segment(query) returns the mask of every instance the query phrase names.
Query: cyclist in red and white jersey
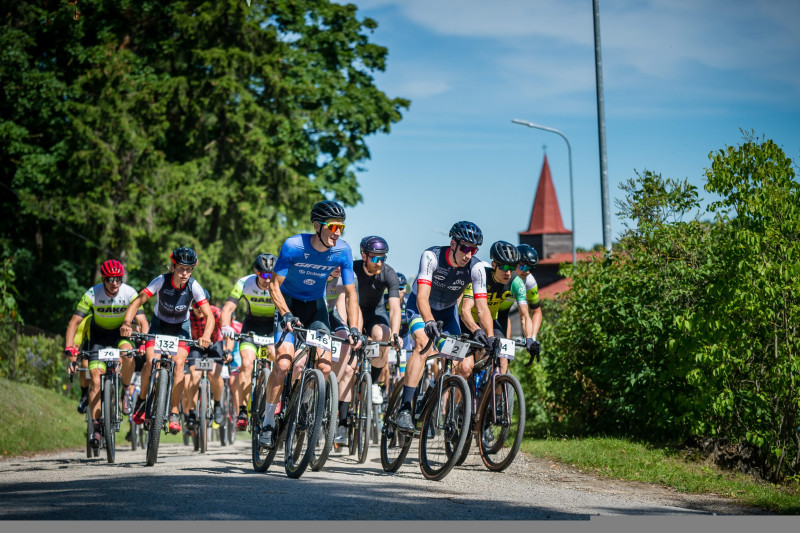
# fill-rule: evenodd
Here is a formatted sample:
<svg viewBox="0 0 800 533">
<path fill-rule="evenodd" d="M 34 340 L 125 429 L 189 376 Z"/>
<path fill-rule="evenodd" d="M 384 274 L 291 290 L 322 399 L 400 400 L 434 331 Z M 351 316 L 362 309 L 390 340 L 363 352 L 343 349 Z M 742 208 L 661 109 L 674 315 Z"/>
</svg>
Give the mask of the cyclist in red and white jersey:
<svg viewBox="0 0 800 533">
<path fill-rule="evenodd" d="M 205 331 L 198 341 L 202 348 L 208 348 L 211 343 L 211 337 L 216 323 L 203 289 L 191 275 L 198 261 L 196 253 L 190 248 L 182 247 L 174 250 L 171 254 L 170 272 L 159 276 L 152 280 L 131 303 L 126 313 L 120 332 L 123 337 L 128 337 L 132 332 L 130 325 L 133 317 L 140 307 L 153 296 L 157 298 L 149 333 L 176 336 L 183 339 L 191 339 L 190 322 L 190 306 L 196 301 L 206 319 Z M 173 434 L 179 433 L 181 429 L 178 407 L 184 388 L 184 364 L 188 352 L 186 343 L 180 342 L 177 354 L 171 358 L 174 363 L 174 383 L 172 391 L 168 430 Z M 144 422 L 146 398 L 149 388 L 151 361 L 156 357 L 153 340 L 146 342 L 146 355 L 147 361 L 142 371 L 142 386 L 134 408 L 133 421 L 139 425 Z"/>
</svg>

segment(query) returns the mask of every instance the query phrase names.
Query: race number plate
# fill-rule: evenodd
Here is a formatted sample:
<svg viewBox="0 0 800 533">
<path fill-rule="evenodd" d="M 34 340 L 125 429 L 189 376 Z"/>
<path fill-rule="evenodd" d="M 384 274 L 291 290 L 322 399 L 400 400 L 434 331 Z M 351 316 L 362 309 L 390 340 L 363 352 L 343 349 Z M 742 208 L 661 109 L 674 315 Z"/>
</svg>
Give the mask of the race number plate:
<svg viewBox="0 0 800 533">
<path fill-rule="evenodd" d="M 364 351 L 366 359 L 372 359 L 380 357 L 380 349 L 379 345 L 375 344 L 369 344 L 365 347 Z"/>
<path fill-rule="evenodd" d="M 456 340 L 452 338 L 447 338 L 439 351 L 449 359 L 460 361 L 464 359 L 468 352 L 469 346 L 465 343 Z"/>
<path fill-rule="evenodd" d="M 311 346 L 314 346 L 321 349 L 325 351 L 331 351 L 331 343 L 332 343 L 330 335 L 326 334 L 321 334 L 313 330 L 309 331 L 306 339 L 306 343 Z"/>
<path fill-rule="evenodd" d="M 403 364 L 407 362 L 407 350 L 400 350 L 399 355 L 394 348 L 390 348 L 388 354 L 388 362 L 391 364 L 396 364 L 398 361 L 398 354 L 399 356 L 399 363 Z"/>
<path fill-rule="evenodd" d="M 156 335 L 154 347 L 155 354 L 164 354 L 173 356 L 178 354 L 179 338 L 176 336 Z"/>
<path fill-rule="evenodd" d="M 403 349 L 400 352 L 400 362 L 401 364 L 406 363 L 408 358 L 408 354 L 407 350 Z"/>
<path fill-rule="evenodd" d="M 118 361 L 120 357 L 120 353 L 119 349 L 113 348 L 107 348 L 105 349 L 99 350 L 98 355 L 99 361 Z"/>
<path fill-rule="evenodd" d="M 214 366 L 214 362 L 210 360 L 206 359 L 197 359 L 195 362 L 195 369 L 199 371 L 209 371 L 213 370 Z"/>
<path fill-rule="evenodd" d="M 504 339 L 500 338 L 500 347 L 499 358 L 505 358 L 509 360 L 513 360 L 515 356 L 515 344 L 513 340 L 509 339 Z"/>
<path fill-rule="evenodd" d="M 342 342 L 334 340 L 331 345 L 332 362 L 338 362 L 342 351 Z"/>
<path fill-rule="evenodd" d="M 260 346 L 268 346 L 274 344 L 274 336 L 266 336 L 252 335 L 252 340 L 253 344 Z"/>
<path fill-rule="evenodd" d="M 227 364 L 222 366 L 221 377 L 223 379 L 227 379 L 230 377 L 229 368 Z"/>
</svg>

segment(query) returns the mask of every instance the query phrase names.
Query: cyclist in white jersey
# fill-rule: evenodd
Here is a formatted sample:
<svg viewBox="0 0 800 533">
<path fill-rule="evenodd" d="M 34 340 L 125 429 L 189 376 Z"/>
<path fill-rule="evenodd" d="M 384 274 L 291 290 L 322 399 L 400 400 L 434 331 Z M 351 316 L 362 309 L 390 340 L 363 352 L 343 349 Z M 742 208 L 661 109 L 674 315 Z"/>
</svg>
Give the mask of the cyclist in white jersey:
<svg viewBox="0 0 800 533">
<path fill-rule="evenodd" d="M 205 329 L 198 341 L 202 348 L 208 348 L 211 343 L 211 337 L 216 323 L 203 289 L 191 275 L 198 261 L 197 254 L 191 249 L 183 247 L 174 250 L 171 254 L 170 272 L 157 277 L 131 302 L 120 330 L 122 337 L 128 337 L 132 333 L 130 321 L 139 308 L 153 296 L 157 297 L 149 333 L 176 336 L 183 339 L 191 339 L 190 322 L 190 308 L 193 302 L 197 302 L 206 319 Z M 184 388 L 184 365 L 188 352 L 187 345 L 181 341 L 176 355 L 171 357 L 174 364 L 174 383 L 172 391 L 168 430 L 173 434 L 179 433 L 182 429 L 178 412 L 178 407 Z M 146 355 L 147 361 L 142 371 L 142 386 L 134 408 L 133 419 L 136 424 L 144 423 L 146 397 L 148 393 L 152 361 L 156 356 L 154 349 L 154 340 L 146 342 Z"/>
</svg>

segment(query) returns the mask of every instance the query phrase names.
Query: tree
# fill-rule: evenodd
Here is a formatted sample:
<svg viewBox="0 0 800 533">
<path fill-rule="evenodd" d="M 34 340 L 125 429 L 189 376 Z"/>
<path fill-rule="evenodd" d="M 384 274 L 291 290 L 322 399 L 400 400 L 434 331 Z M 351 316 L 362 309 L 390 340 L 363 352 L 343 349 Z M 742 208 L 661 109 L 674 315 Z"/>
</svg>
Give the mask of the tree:
<svg viewBox="0 0 800 533">
<path fill-rule="evenodd" d="M 53 1 L 3 3 L 7 24 L 0 29 L 2 49 L 0 121 L 0 142 L 9 149 L 0 156 L 1 183 L 16 194 L 3 200 L 5 210 L 18 216 L 13 224 L 3 223 L 3 231 L 16 247 L 30 252 L 17 271 L 21 284 L 56 266 L 65 272 L 60 282 L 86 286 L 99 262 L 111 256 L 125 261 L 132 282 L 140 287 L 163 269 L 169 249 L 182 244 L 196 248 L 202 260 L 197 275 L 218 299 L 236 277 L 247 272 L 254 256 L 263 250 L 275 253 L 284 237 L 307 227 L 309 206 L 323 197 L 333 197 L 350 206 L 360 201 L 354 170 L 370 155 L 365 139 L 376 132 L 388 133 L 409 101 L 388 97 L 374 85 L 373 73 L 386 68 L 387 49 L 369 42 L 368 35 L 377 22 L 357 17 L 356 8 L 326 1 L 284 0 L 247 4 L 234 0 L 209 2 L 108 0 L 80 1 L 82 15 L 76 22 L 72 5 Z M 75 305 L 71 295 L 58 300 L 42 324 L 61 329 L 66 308 Z M 22 310 L 34 308 L 43 295 L 34 289 L 21 294 Z M 36 321 L 41 311 L 25 314 Z"/>
</svg>

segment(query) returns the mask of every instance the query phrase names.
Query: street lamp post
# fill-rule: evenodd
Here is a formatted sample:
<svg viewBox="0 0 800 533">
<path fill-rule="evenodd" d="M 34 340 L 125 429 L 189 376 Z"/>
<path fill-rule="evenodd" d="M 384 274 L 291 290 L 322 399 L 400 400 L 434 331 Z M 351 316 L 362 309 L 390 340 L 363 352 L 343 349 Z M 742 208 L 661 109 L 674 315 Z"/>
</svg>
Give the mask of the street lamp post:
<svg viewBox="0 0 800 533">
<path fill-rule="evenodd" d="M 574 266 L 576 263 L 575 227 L 574 208 L 573 178 L 572 171 L 572 158 L 571 145 L 564 133 L 559 130 L 552 128 L 513 118 L 512 123 L 555 133 L 562 137 L 566 142 L 568 148 L 569 168 L 570 198 L 571 224 L 572 234 L 572 262 Z"/>
</svg>

